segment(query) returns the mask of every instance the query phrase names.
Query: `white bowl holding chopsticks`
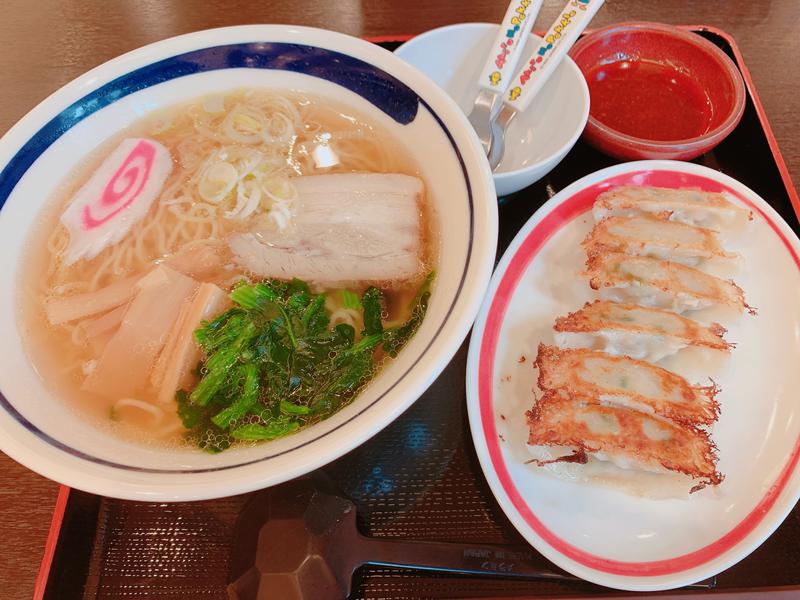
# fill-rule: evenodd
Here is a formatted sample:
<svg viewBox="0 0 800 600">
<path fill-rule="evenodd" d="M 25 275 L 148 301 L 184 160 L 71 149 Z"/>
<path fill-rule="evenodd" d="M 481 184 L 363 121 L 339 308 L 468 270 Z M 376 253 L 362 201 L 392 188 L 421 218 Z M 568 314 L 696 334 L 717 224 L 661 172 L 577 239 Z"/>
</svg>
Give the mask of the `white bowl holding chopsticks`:
<svg viewBox="0 0 800 600">
<path fill-rule="evenodd" d="M 536 182 L 557 166 L 575 144 L 588 120 L 590 99 L 588 87 L 580 69 L 567 56 L 553 74 L 527 111 L 517 116 L 506 135 L 506 153 L 494 173 L 495 185 L 499 196 L 514 193 Z M 482 23 L 467 23 L 448 26 L 432 30 L 413 38 L 394 51 L 399 57 L 424 72 L 449 94 L 465 113 L 469 113 L 478 92 L 476 81 L 497 33 L 498 25 Z M 528 56 L 542 43 L 541 37 L 531 34 L 522 56 Z"/>
</svg>

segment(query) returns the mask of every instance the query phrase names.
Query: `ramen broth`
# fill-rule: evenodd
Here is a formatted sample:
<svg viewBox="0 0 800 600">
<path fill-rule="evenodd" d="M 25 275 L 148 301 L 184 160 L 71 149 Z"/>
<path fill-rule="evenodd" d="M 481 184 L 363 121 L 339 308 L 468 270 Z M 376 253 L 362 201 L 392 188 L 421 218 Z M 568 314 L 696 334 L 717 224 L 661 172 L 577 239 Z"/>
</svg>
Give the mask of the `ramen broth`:
<svg viewBox="0 0 800 600">
<path fill-rule="evenodd" d="M 52 326 L 45 309 L 48 299 L 92 292 L 150 271 L 158 264 L 175 265 L 177 272 L 199 256 L 212 257 L 191 272 L 192 279 L 213 283 L 229 293 L 240 280 L 258 281 L 262 279 L 244 270 L 232 257 L 226 241 L 230 235 L 260 228 L 280 230 L 282 220 L 291 219 L 293 207 L 292 177 L 336 173 L 394 173 L 418 176 L 418 169 L 409 154 L 389 134 L 352 109 L 315 97 L 287 91 L 242 90 L 204 98 L 152 113 L 102 145 L 78 166 L 44 207 L 31 232 L 20 270 L 18 307 L 21 334 L 33 366 L 50 391 L 91 421 L 133 441 L 146 444 L 185 445 L 185 429 L 177 414 L 175 403 L 159 403 L 153 393 L 126 399 L 80 389 L 97 362 L 97 345 L 105 342 L 102 334 L 89 339 L 86 327 L 104 315 L 113 320 L 113 309 Z M 75 194 L 121 140 L 133 137 L 149 138 L 168 148 L 173 163 L 171 173 L 146 215 L 122 239 L 93 257 L 65 265 L 64 256 L 71 234 L 59 219 Z M 435 266 L 437 250 L 429 207 L 423 196 L 419 204 L 424 269 L 415 280 L 374 282 L 384 293 L 384 320 L 399 323 L 409 318 L 409 307 L 425 274 Z M 241 181 L 258 180 L 260 199 L 257 210 L 245 218 L 227 218 L 237 207 L 236 197 L 220 198 L 219 183 L 208 175 L 213 156 L 239 168 L 257 163 L 254 176 Z M 352 323 L 358 332 L 363 325 L 357 312 L 342 305 L 339 290 L 309 282 L 313 292 L 326 292 L 325 307 L 331 311 L 331 323 Z M 356 281 L 341 283 L 341 287 L 362 294 L 369 283 Z"/>
</svg>

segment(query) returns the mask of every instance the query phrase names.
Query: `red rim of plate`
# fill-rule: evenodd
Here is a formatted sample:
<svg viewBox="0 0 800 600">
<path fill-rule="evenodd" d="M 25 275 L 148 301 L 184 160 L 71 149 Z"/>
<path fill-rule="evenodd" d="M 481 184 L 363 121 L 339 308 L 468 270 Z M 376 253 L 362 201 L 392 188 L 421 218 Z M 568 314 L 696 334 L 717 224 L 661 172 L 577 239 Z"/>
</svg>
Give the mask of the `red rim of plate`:
<svg viewBox="0 0 800 600">
<path fill-rule="evenodd" d="M 725 192 L 735 196 L 766 221 L 781 240 L 800 270 L 800 258 L 790 242 L 775 222 L 756 205 L 724 184 L 700 175 L 666 170 L 641 170 L 612 176 L 576 192 L 557 206 L 530 231 L 511 259 L 498 285 L 488 311 L 480 345 L 478 373 L 478 402 L 482 427 L 491 464 L 504 491 L 523 520 L 540 538 L 566 557 L 586 567 L 609 574 L 638 577 L 652 577 L 673 574 L 697 567 L 717 558 L 740 542 L 758 526 L 776 502 L 794 471 L 800 457 L 800 438 L 775 482 L 748 515 L 727 533 L 715 541 L 697 550 L 667 559 L 642 562 L 619 561 L 587 552 L 559 537 L 539 520 L 514 484 L 503 459 L 494 419 L 492 390 L 495 356 L 499 335 L 509 303 L 519 282 L 533 259 L 552 236 L 564 226 L 590 209 L 597 195 L 608 188 L 626 184 L 647 185 L 672 188 L 691 187 L 711 192 Z"/>
</svg>

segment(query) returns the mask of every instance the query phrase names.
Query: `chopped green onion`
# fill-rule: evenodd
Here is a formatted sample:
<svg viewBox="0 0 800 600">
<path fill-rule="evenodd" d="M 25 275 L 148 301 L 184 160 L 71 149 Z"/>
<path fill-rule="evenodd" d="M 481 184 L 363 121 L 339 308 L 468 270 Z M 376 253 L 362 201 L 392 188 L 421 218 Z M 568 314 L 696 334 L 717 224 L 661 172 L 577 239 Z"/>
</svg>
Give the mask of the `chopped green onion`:
<svg viewBox="0 0 800 600">
<path fill-rule="evenodd" d="M 231 436 L 235 439 L 240 440 L 270 440 L 275 439 L 296 431 L 299 427 L 299 423 L 295 421 L 282 423 L 278 422 L 265 425 L 249 424 L 238 427 L 231 432 Z"/>
</svg>

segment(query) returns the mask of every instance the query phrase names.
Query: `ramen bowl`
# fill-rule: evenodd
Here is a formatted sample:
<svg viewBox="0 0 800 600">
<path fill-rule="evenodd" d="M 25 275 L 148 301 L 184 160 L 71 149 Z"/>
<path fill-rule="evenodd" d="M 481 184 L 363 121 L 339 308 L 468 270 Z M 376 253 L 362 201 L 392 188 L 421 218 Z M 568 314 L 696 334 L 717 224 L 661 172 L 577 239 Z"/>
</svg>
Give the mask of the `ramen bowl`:
<svg viewBox="0 0 800 600">
<path fill-rule="evenodd" d="M 494 172 L 495 185 L 499 196 L 511 194 L 531 185 L 546 175 L 559 164 L 580 137 L 589 116 L 589 92 L 584 78 L 575 63 L 568 56 L 557 68 L 527 110 L 516 116 L 505 135 L 505 153 Z M 434 29 L 417 36 L 400 46 L 395 52 L 401 58 L 421 70 L 439 84 L 458 104 L 465 114 L 469 114 L 478 92 L 478 78 L 497 33 L 498 25 L 483 23 L 462 23 Z M 531 33 L 522 56 L 530 56 L 541 44 L 541 38 Z"/>
<path fill-rule="evenodd" d="M 0 332 L 6 345 L 0 372 L 0 449 L 23 465 L 58 482 L 100 495 L 151 501 L 182 501 L 226 496 L 270 486 L 304 474 L 339 457 L 382 429 L 414 402 L 445 367 L 466 336 L 487 285 L 495 254 L 497 229 L 496 197 L 490 169 L 476 136 L 456 104 L 419 71 L 377 46 L 340 34 L 310 28 L 265 25 L 227 28 L 194 33 L 152 44 L 105 63 L 66 85 L 31 111 L 0 140 L 0 239 L 4 240 L 0 268 Z M 20 323 L 19 284 L 27 254 L 37 251 L 29 235 L 46 203 L 61 187 L 63 180 L 98 146 L 151 111 L 210 94 L 241 88 L 291 90 L 325 99 L 370 118 L 416 158 L 419 176 L 425 183 L 430 215 L 439 238 L 436 276 L 425 319 L 406 346 L 351 403 L 323 421 L 277 440 L 212 454 L 191 447 L 131 441 L 91 421 L 59 395 L 29 361 L 26 342 L 32 332 Z"/>
</svg>

